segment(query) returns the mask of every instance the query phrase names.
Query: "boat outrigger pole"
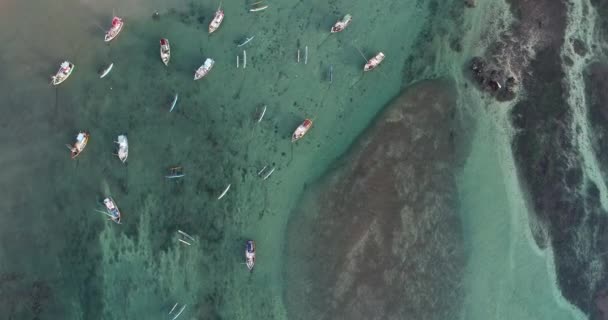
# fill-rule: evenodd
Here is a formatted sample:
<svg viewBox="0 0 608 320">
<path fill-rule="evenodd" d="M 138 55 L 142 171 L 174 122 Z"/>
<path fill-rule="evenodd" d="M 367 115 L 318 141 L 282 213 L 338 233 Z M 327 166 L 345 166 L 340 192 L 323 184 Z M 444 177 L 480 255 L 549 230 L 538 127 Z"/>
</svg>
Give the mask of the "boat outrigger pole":
<svg viewBox="0 0 608 320">
<path fill-rule="evenodd" d="M 359 48 L 353 45 L 361 55 L 366 61 L 367 62 L 369 62 L 367 58 L 366 57 Z"/>
</svg>

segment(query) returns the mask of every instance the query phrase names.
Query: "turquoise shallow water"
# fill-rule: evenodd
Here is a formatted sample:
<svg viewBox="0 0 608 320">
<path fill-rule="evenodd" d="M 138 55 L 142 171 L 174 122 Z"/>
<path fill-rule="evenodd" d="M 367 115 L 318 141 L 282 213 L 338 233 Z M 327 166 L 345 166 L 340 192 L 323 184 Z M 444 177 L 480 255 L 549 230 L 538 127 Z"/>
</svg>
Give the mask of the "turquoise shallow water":
<svg viewBox="0 0 608 320">
<path fill-rule="evenodd" d="M 366 15 L 367 5 L 348 5 L 349 12 L 358 19 L 343 35 L 330 36 L 327 30 L 343 13 L 344 3 L 274 3 L 269 10 L 256 15 L 247 13 L 243 3 L 223 3 L 226 18 L 220 29 L 210 37 L 205 30 L 217 4 L 205 3 L 179 3 L 174 7 L 136 3 L 98 5 L 86 2 L 72 3 L 78 13 L 66 17 L 59 5 L 45 7 L 9 2 L 4 10 L 13 16 L 28 15 L 33 19 L 49 16 L 15 34 L 2 36 L 14 48 L 1 57 L 10 66 L 1 79 L 18 85 L 5 92 L 6 103 L 12 106 L 3 123 L 4 145 L 17 150 L 2 163 L 16 169 L 2 175 L 6 185 L 12 184 L 4 202 L 2 266 L 8 296 L 22 296 L 17 304 L 3 303 L 3 310 L 20 318 L 38 313 L 41 317 L 75 319 L 156 317 L 165 313 L 177 302 L 187 305 L 182 317 L 189 319 L 196 317 L 258 319 L 284 318 L 282 267 L 283 230 L 290 210 L 305 184 L 321 174 L 401 85 L 400 65 L 424 18 L 423 4 L 393 2 L 375 6 L 376 14 Z M 65 57 L 76 63 L 76 72 L 57 89 L 48 87 L 45 80 Z M 64 146 L 82 128 L 91 132 L 91 143 L 77 161 L 70 161 Z M 109 23 L 112 7 L 126 19 L 123 33 L 109 45 L 104 45 L 100 28 Z M 123 225 L 115 225 L 95 211 L 106 195 L 112 195 L 123 212 Z M 372 56 L 380 48 L 390 57 L 379 71 L 362 77 L 363 61 L 355 47 Z M 245 239 L 257 240 L 258 260 L 255 273 L 249 274 L 241 263 Z M 116 135 L 127 133 L 131 152 L 126 166 L 112 156 Z M 288 141 L 292 131 L 306 116 L 315 120 L 314 128 L 303 141 L 293 145 Z M 382 29 L 367 29 L 392 10 L 404 11 L 410 17 L 405 35 L 402 19 L 384 24 Z M 237 42 L 250 35 L 257 36 L 246 48 L 248 57 L 247 69 L 236 69 Z M 158 38 L 168 37 L 172 45 L 171 64 L 165 69 L 158 56 Z M 194 83 L 192 73 L 208 57 L 213 57 L 217 63 L 207 78 Z M 178 182 L 163 179 L 167 167 L 181 164 L 187 176 Z M 196 244 L 187 248 L 177 241 L 177 228 L 196 236 Z M 266 164 L 278 168 L 270 179 L 262 182 L 255 173 Z M 309 47 L 308 65 L 295 63 L 296 50 Z M 115 69 L 103 80 L 98 79 L 97 69 L 112 61 Z M 181 97 L 174 113 L 167 113 L 168 103 L 176 91 Z M 255 114 L 263 104 L 269 107 L 263 122 L 255 124 Z M 221 202 L 215 198 L 228 183 L 233 187 Z M 393 43 L 385 33 L 403 36 L 403 43 Z M 333 84 L 326 80 L 330 63 L 334 68 Z M 151 18 L 155 9 L 162 13 L 158 22 Z M 50 30 L 51 34 L 39 35 L 41 29 Z M 6 18 L 5 24 L 20 22 Z"/>
<path fill-rule="evenodd" d="M 290 319 L 284 297 L 294 271 L 285 268 L 287 223 L 305 189 L 315 187 L 318 178 L 345 163 L 337 160 L 403 86 L 426 77 L 446 76 L 462 87 L 461 67 L 468 55 L 485 46 L 479 31 L 483 14 L 491 3 L 465 15 L 455 1 L 440 5 L 432 1 L 330 2 L 281 1 L 260 14 L 249 14 L 243 1 L 223 2 L 226 17 L 220 29 L 209 37 L 206 28 L 218 4 L 209 2 L 119 1 L 104 3 L 71 0 L 59 5 L 6 1 L 0 4 L 0 25 L 4 31 L 15 25 L 23 26 L 13 33 L 0 33 L 0 38 L 10 50 L 0 52 L 0 60 L 6 67 L 0 75 L 5 116 L 0 121 L 0 140 L 6 152 L 0 158 L 4 170 L 0 175 L 3 197 L 0 207 L 0 312 L 16 318 L 65 319 L 121 319 L 164 318 L 175 303 L 186 304 L 181 319 Z M 478 302 L 496 287 L 480 288 L 478 278 L 462 280 L 467 293 L 465 319 L 488 318 Z M 491 164 L 463 173 L 463 211 L 483 214 L 484 209 L 475 210 L 474 188 L 467 184 L 487 172 L 489 181 L 498 168 Z M 47 78 L 66 57 L 78 66 L 69 80 L 56 89 L 48 87 Z M 90 130 L 91 143 L 77 161 L 71 161 L 63 144 L 71 142 L 78 130 Z M 109 24 L 113 8 L 126 21 L 124 32 L 109 45 L 103 44 L 101 28 Z M 123 213 L 123 225 L 112 224 L 96 211 L 107 194 L 113 196 Z M 244 240 L 255 238 L 258 250 L 255 273 L 248 273 L 243 263 Z M 377 71 L 362 75 L 363 60 L 357 48 L 369 57 L 381 49 L 388 57 Z M 126 166 L 113 156 L 115 136 L 127 133 L 131 152 Z M 289 137 L 295 127 L 306 117 L 314 119 L 314 129 L 300 142 L 291 145 Z M 341 34 L 329 35 L 328 28 L 346 12 L 355 16 L 352 26 Z M 209 76 L 197 82 L 192 81 L 193 72 L 209 56 L 217 61 Z M 169 67 L 163 67 L 158 54 L 160 36 L 171 40 L 172 56 Z M 472 247 L 471 273 L 484 268 L 488 252 Z M 181 165 L 187 177 L 176 182 L 163 179 L 168 166 Z M 480 229 L 464 217 L 464 229 L 476 243 L 492 239 L 490 235 L 476 238 Z M 467 30 L 459 53 L 450 49 L 463 31 L 453 27 L 465 20 Z M 189 248 L 178 242 L 178 228 L 196 237 Z M 97 75 L 99 67 L 114 61 L 114 70 L 101 81 Z M 460 96 L 461 118 L 467 120 L 467 103 L 479 97 Z M 277 169 L 265 182 L 255 174 L 266 165 Z M 309 46 L 308 64 L 296 63 L 296 52 Z M 236 56 L 247 50 L 247 69 L 235 68 Z M 168 114 L 168 104 L 176 92 L 181 96 L 175 111 Z M 264 121 L 255 123 L 256 114 L 264 104 L 268 107 Z M 244 48 L 235 48 L 238 42 L 255 34 L 255 39 Z M 493 152 L 482 145 L 475 154 L 484 159 Z M 538 301 L 555 301 L 551 290 L 546 290 Z M 217 197 L 228 183 L 233 187 L 220 202 Z M 524 282 L 517 279 L 509 290 L 519 290 Z M 329 65 L 334 66 L 333 83 L 328 82 Z M 158 22 L 151 17 L 155 10 L 161 12 Z M 522 310 L 522 304 L 512 303 L 509 307 Z M 536 261 L 534 275 L 544 264 Z"/>
</svg>

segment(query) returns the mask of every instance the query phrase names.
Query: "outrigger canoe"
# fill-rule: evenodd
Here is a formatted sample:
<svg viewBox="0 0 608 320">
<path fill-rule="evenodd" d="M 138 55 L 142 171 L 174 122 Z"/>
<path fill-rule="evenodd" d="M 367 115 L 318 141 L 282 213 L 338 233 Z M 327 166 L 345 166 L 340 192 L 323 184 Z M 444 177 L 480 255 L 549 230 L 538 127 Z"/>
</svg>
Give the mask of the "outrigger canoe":
<svg viewBox="0 0 608 320">
<path fill-rule="evenodd" d="M 212 68 L 215 62 L 212 58 L 207 58 L 202 66 L 197 69 L 194 76 L 194 80 L 198 80 L 207 75 Z"/>
<path fill-rule="evenodd" d="M 120 224 L 121 216 L 121 214 L 116 204 L 112 198 L 110 197 L 104 199 L 104 205 L 105 205 L 108 216 L 110 216 L 111 220 L 118 224 Z"/>
<path fill-rule="evenodd" d="M 262 11 L 268 8 L 270 6 L 262 4 L 263 1 L 259 1 L 257 2 L 252 4 L 252 8 L 249 9 L 250 12 L 257 12 Z"/>
<path fill-rule="evenodd" d="M 120 17 L 114 16 L 112 20 L 112 25 L 108 31 L 106 33 L 104 39 L 105 42 L 109 42 L 118 36 L 122 30 L 124 23 L 122 19 Z"/>
<path fill-rule="evenodd" d="M 168 39 L 162 38 L 160 40 L 160 56 L 163 63 L 164 63 L 167 67 L 169 62 L 171 54 L 170 51 L 170 44 Z"/>
<path fill-rule="evenodd" d="M 253 270 L 255 263 L 255 258 L 256 254 L 255 249 L 255 243 L 253 240 L 249 240 L 246 242 L 246 246 L 245 255 L 247 268 L 251 271 Z"/>
<path fill-rule="evenodd" d="M 370 71 L 374 69 L 384 60 L 385 56 L 382 52 L 379 52 L 377 55 L 372 58 L 366 63 L 364 67 L 364 71 Z"/>
<path fill-rule="evenodd" d="M 299 125 L 294 132 L 292 136 L 292 142 L 294 142 L 302 138 L 308 131 L 312 126 L 313 122 L 309 119 L 305 119 L 302 124 Z"/>
<path fill-rule="evenodd" d="M 175 107 L 178 100 L 178 94 L 176 93 L 172 102 L 170 108 L 169 112 L 173 112 L 172 111 Z"/>
<path fill-rule="evenodd" d="M 223 20 L 224 16 L 224 12 L 225 11 L 221 10 L 221 3 L 220 6 L 216 12 L 214 17 L 209 26 L 209 32 L 210 34 L 216 31 L 220 26 Z"/>
<path fill-rule="evenodd" d="M 124 163 L 125 163 L 128 157 L 128 140 L 126 135 L 119 135 L 117 141 L 114 143 L 118 144 L 118 151 L 117 155 L 120 160 Z"/>
<path fill-rule="evenodd" d="M 63 82 L 70 76 L 73 71 L 75 67 L 75 65 L 68 61 L 64 61 L 60 66 L 60 67 L 56 74 L 51 77 L 52 80 L 51 83 L 56 86 Z"/>
<path fill-rule="evenodd" d="M 100 78 L 104 78 L 105 76 L 109 74 L 113 67 L 113 63 L 110 64 L 110 65 L 100 71 Z"/>
<path fill-rule="evenodd" d="M 337 21 L 331 29 L 331 33 L 335 33 L 343 31 L 351 22 L 352 21 L 352 17 L 350 14 L 346 14 L 343 18 L 342 20 Z"/>
<path fill-rule="evenodd" d="M 72 145 L 66 144 L 66 146 L 70 149 L 71 153 L 71 158 L 74 159 L 84 150 L 88 143 L 90 137 L 89 133 L 85 132 L 86 131 L 81 131 L 77 135 L 75 143 Z"/>
</svg>

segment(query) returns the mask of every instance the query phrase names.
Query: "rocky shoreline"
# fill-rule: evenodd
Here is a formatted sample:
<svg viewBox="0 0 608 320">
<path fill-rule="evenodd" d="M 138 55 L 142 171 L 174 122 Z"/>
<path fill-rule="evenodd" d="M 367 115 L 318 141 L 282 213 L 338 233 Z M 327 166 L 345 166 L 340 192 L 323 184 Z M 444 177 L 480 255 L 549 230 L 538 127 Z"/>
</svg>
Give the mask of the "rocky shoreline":
<svg viewBox="0 0 608 320">
<path fill-rule="evenodd" d="M 523 186 L 529 192 L 533 214 L 530 227 L 539 247 L 552 246 L 560 291 L 564 297 L 593 319 L 608 319 L 608 307 L 607 289 L 596 284 L 606 282 L 606 276 L 597 277 L 607 273 L 606 252 L 608 219 L 600 204 L 598 187 L 584 176 L 582 160 L 572 128 L 574 121 L 572 107 L 568 103 L 569 90 L 563 65 L 571 65 L 573 57 L 560 57 L 565 41 L 572 41 L 577 55 L 587 54 L 586 44 L 579 39 L 565 39 L 568 9 L 566 1 L 541 0 L 537 1 L 509 0 L 511 10 L 517 20 L 499 41 L 482 57 L 474 57 L 467 69 L 479 89 L 488 92 L 499 100 L 512 100 L 519 84 L 525 93 L 511 111 L 512 122 L 517 132 L 512 143 L 514 155 Z M 595 85 L 595 96 L 601 98 L 598 92 L 608 87 L 608 82 L 600 71 L 591 75 L 601 86 Z M 516 79 L 511 86 L 506 84 L 510 77 Z M 596 124 L 595 135 L 601 133 Z"/>
</svg>

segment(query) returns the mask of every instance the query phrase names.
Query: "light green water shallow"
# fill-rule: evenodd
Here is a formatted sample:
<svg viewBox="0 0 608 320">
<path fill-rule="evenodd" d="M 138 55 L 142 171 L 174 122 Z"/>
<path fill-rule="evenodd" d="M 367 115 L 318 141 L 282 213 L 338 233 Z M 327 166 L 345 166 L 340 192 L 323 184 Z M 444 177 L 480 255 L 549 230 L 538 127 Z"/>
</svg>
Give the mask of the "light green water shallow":
<svg viewBox="0 0 608 320">
<path fill-rule="evenodd" d="M 133 2 L 122 5 L 71 2 L 72 15 L 66 16 L 59 5 L 8 3 L 4 9 L 14 17 L 25 15 L 38 22 L 2 39 L 15 50 L 2 55 L 2 61 L 12 63 L 2 79 L 19 85 L 4 93 L 18 122 L 3 121 L 7 147 L 18 150 L 2 164 L 16 168 L 17 173 L 2 177 L 13 185 L 2 210 L 11 218 L 4 218 L 2 273 L 19 275 L 9 286 L 28 288 L 40 280 L 52 294 L 42 294 L 14 306 L 5 303 L 2 310 L 19 317 L 31 316 L 33 300 L 40 302 L 43 317 L 73 319 L 117 319 L 156 318 L 167 313 L 174 303 L 188 304 L 181 318 L 279 319 L 288 317 L 282 303 L 282 244 L 284 224 L 304 185 L 318 176 L 341 153 L 384 104 L 399 91 L 403 61 L 425 17 L 424 5 L 411 2 L 359 3 L 289 2 L 273 3 L 267 11 L 256 15 L 247 13 L 242 2 L 224 2 L 226 18 L 218 32 L 208 37 L 206 30 L 217 3 L 178 3 L 174 12 L 167 5 Z M 65 57 L 76 63 L 76 72 L 56 90 L 46 86 L 47 77 Z M 94 210 L 105 195 L 112 195 L 123 212 L 123 225 L 114 225 Z M 112 7 L 126 19 L 123 33 L 107 47 L 98 25 L 108 26 Z M 71 161 L 63 144 L 70 142 L 80 128 L 91 131 L 91 143 L 77 161 Z M 371 56 L 381 49 L 389 57 L 378 72 L 362 75 L 363 60 L 354 46 Z M 251 238 L 257 241 L 258 257 L 255 273 L 249 274 L 242 262 L 244 240 Z M 112 155 L 115 137 L 127 132 L 130 144 L 130 157 L 125 167 Z M 331 37 L 326 30 L 347 9 L 357 20 L 347 32 Z M 302 142 L 292 145 L 288 136 L 305 117 L 314 118 L 315 126 Z M 249 35 L 257 36 L 246 48 L 248 69 L 235 69 L 236 42 Z M 162 65 L 157 51 L 160 36 L 170 39 L 173 52 L 169 69 Z M 192 81 L 193 72 L 209 56 L 217 61 L 209 76 L 197 82 Z M 167 166 L 182 165 L 187 176 L 181 181 L 164 181 Z M 196 236 L 198 242 L 189 248 L 176 242 L 177 228 Z M 254 173 L 268 163 L 278 168 L 272 177 L 263 183 Z M 295 64 L 296 49 L 309 46 L 308 64 Z M 96 74 L 99 67 L 114 61 L 114 70 L 101 81 Z M 268 105 L 267 117 L 258 125 L 253 120 L 257 107 Z M 167 112 L 169 100 L 176 91 L 181 98 L 173 114 Z M 379 23 L 392 12 L 403 12 L 402 19 Z M 215 198 L 228 183 L 233 186 L 222 202 Z M 334 84 L 327 83 L 328 65 L 334 65 Z M 160 22 L 150 19 L 155 8 L 161 11 Z M 22 20 L 6 18 L 4 25 L 21 24 Z"/>
<path fill-rule="evenodd" d="M 461 214 L 463 218 L 465 241 L 470 255 L 464 281 L 467 294 L 461 319 L 585 319 L 584 315 L 562 298 L 558 290 L 551 250 L 538 250 L 530 233 L 530 226 L 536 222 L 528 220 L 531 214 L 525 204 L 524 195 L 520 189 L 510 147 L 510 133 L 505 110 L 495 109 L 501 111 L 488 113 L 482 112 L 479 117 L 479 126 L 472 142 L 472 149 L 459 180 L 461 197 Z"/>
</svg>

